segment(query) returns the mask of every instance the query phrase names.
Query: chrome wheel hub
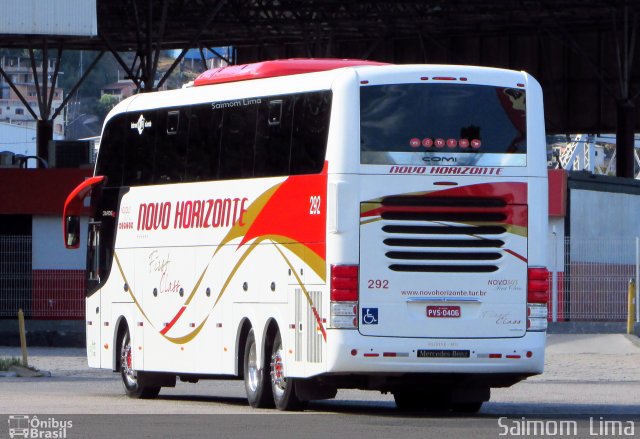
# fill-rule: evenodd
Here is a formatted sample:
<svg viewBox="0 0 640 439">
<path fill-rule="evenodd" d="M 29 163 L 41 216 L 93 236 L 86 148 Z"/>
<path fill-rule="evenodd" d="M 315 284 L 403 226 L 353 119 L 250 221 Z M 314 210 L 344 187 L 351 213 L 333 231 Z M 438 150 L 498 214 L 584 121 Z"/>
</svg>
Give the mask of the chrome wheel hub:
<svg viewBox="0 0 640 439">
<path fill-rule="evenodd" d="M 270 365 L 271 367 L 271 378 L 274 395 L 274 397 L 278 398 L 285 392 L 287 383 L 284 373 L 284 367 L 282 347 L 281 344 L 275 351 L 272 356 Z"/>
<path fill-rule="evenodd" d="M 121 360 L 120 364 L 123 376 L 128 387 L 133 387 L 137 385 L 137 378 L 136 373 L 132 366 L 132 352 L 130 340 L 126 338 L 123 344 L 121 351 Z"/>
<path fill-rule="evenodd" d="M 258 366 L 256 351 L 256 346 L 254 342 L 250 348 L 248 357 L 247 372 L 247 376 L 248 378 L 247 383 L 251 391 L 255 392 L 260 384 L 260 380 Z"/>
</svg>

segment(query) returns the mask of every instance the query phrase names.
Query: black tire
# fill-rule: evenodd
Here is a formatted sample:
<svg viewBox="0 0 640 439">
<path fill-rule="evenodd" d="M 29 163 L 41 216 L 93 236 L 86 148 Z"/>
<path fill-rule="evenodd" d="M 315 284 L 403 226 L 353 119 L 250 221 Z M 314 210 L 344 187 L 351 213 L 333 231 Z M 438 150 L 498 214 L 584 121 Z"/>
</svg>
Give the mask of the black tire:
<svg viewBox="0 0 640 439">
<path fill-rule="evenodd" d="M 160 386 L 146 386 L 140 383 L 138 379 L 137 372 L 132 366 L 132 354 L 131 339 L 128 328 L 126 326 L 124 332 L 120 345 L 120 372 L 126 395 L 129 397 L 137 399 L 153 399 L 157 397 L 161 388 Z"/>
<path fill-rule="evenodd" d="M 408 391 L 397 391 L 392 393 L 393 394 L 396 405 L 399 410 L 404 411 L 424 411 L 426 406 L 424 396 L 417 393 Z"/>
<path fill-rule="evenodd" d="M 244 353 L 243 370 L 245 388 L 248 401 L 251 407 L 258 408 L 264 408 L 273 407 L 274 403 L 269 382 L 269 368 L 263 358 L 258 358 L 257 353 L 257 349 L 253 330 L 250 330 L 247 336 Z"/>
<path fill-rule="evenodd" d="M 272 393 L 275 405 L 278 410 L 285 411 L 295 411 L 303 409 L 306 405 L 306 401 L 300 401 L 295 392 L 296 383 L 296 379 L 290 378 L 286 378 L 284 372 L 284 351 L 280 334 L 277 332 L 273 340 L 270 365 L 270 377 Z"/>
<path fill-rule="evenodd" d="M 402 411 L 425 411 L 436 412 L 449 410 L 450 406 L 449 399 L 446 394 L 439 392 L 430 394 L 426 391 L 420 391 L 400 390 L 393 393 L 397 408 Z"/>
<path fill-rule="evenodd" d="M 483 404 L 483 401 L 479 401 L 475 402 L 455 403 L 452 406 L 452 410 L 453 412 L 470 414 L 477 413 L 481 408 Z"/>
</svg>

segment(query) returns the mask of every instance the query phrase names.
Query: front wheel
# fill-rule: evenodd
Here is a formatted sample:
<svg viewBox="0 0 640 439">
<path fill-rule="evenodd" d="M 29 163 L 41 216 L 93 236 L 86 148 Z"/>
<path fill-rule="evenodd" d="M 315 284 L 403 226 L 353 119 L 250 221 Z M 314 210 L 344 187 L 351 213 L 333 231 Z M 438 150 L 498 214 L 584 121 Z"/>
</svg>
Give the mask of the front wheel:
<svg viewBox="0 0 640 439">
<path fill-rule="evenodd" d="M 126 395 L 132 398 L 141 399 L 152 399 L 157 397 L 161 388 L 160 386 L 146 386 L 139 382 L 137 371 L 133 368 L 132 361 L 132 351 L 131 340 L 128 328 L 126 328 L 122 340 L 120 350 L 120 371 Z"/>
<path fill-rule="evenodd" d="M 301 410 L 307 403 L 300 400 L 297 396 L 295 390 L 296 381 L 292 378 L 286 378 L 285 374 L 284 359 L 285 354 L 283 348 L 279 331 L 274 338 L 270 366 L 271 374 L 271 386 L 275 405 L 278 410 L 287 411 Z"/>
</svg>

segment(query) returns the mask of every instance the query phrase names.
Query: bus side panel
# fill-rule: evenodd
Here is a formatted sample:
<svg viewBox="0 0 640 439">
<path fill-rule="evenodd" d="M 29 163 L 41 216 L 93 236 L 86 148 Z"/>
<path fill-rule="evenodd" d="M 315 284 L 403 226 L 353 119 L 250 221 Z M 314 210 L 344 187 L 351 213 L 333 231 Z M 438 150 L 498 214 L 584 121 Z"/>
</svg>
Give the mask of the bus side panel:
<svg viewBox="0 0 640 439">
<path fill-rule="evenodd" d="M 101 320 L 100 307 L 100 302 L 101 292 L 99 290 L 86 298 L 85 313 L 86 311 L 86 346 L 87 350 L 88 366 L 94 368 L 101 368 L 100 354 L 101 352 L 100 343 Z"/>
</svg>

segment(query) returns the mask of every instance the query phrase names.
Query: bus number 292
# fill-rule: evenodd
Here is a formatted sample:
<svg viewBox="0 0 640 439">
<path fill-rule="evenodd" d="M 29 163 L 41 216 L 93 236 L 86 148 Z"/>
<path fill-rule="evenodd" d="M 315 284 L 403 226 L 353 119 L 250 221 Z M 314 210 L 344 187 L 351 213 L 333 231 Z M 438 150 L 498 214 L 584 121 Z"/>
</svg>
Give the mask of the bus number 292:
<svg viewBox="0 0 640 439">
<path fill-rule="evenodd" d="M 320 212 L 321 202 L 321 197 L 319 196 L 311 196 L 310 199 L 310 215 L 320 215 L 321 211 Z"/>
</svg>

